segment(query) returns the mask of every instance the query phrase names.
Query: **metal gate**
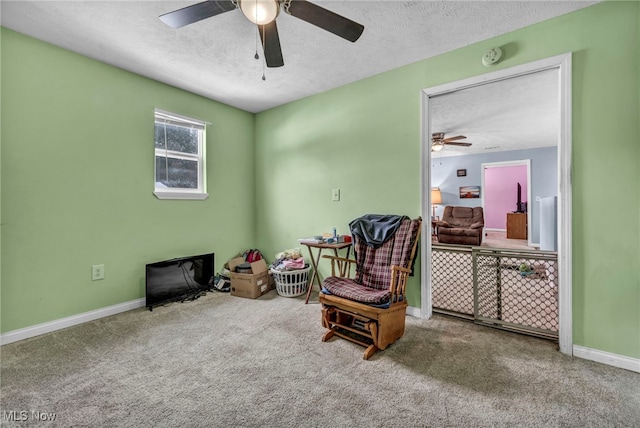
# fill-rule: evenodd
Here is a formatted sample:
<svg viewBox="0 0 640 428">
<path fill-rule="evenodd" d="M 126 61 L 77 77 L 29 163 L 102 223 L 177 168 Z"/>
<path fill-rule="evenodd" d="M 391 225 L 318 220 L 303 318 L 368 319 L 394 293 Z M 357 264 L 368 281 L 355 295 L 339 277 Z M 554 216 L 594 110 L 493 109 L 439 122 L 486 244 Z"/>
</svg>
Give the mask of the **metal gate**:
<svg viewBox="0 0 640 428">
<path fill-rule="evenodd" d="M 556 252 L 473 247 L 433 244 L 432 249 L 432 303 L 434 311 L 473 320 L 477 323 L 533 335 L 554 340 L 558 339 L 559 318 L 558 301 L 558 265 Z"/>
</svg>

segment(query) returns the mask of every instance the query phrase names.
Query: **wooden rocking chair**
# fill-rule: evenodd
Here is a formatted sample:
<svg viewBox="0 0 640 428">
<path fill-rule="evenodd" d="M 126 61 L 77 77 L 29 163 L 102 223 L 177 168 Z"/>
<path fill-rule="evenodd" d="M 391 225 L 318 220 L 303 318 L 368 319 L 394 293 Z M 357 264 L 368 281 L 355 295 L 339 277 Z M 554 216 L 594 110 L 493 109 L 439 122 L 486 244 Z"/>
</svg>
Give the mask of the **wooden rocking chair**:
<svg viewBox="0 0 640 428">
<path fill-rule="evenodd" d="M 323 342 L 337 336 L 366 347 L 363 357 L 367 361 L 378 349 L 383 350 L 404 334 L 407 303 L 405 289 L 416 253 L 422 222 L 420 218 L 412 220 L 407 217 L 393 216 L 367 215 L 350 222 L 351 231 L 354 238 L 355 260 L 331 256 L 323 256 L 331 260 L 332 268 L 332 275 L 324 280 L 319 300 L 322 305 L 322 325 L 329 330 L 322 337 Z M 351 278 L 351 268 L 355 263 L 355 276 Z"/>
</svg>

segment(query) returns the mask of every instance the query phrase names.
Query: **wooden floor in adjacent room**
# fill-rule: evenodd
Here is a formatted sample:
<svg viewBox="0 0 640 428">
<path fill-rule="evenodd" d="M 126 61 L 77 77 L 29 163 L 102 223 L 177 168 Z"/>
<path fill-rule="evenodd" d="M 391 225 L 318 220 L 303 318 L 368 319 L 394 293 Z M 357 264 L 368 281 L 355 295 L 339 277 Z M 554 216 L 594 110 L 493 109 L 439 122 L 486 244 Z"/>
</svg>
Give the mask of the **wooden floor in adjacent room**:
<svg viewBox="0 0 640 428">
<path fill-rule="evenodd" d="M 506 232 L 496 231 L 487 231 L 483 239 L 482 246 L 497 248 L 521 249 L 532 250 L 538 250 L 538 247 L 529 246 L 527 239 L 506 239 Z"/>
<path fill-rule="evenodd" d="M 539 247 L 529 246 L 527 240 L 517 239 L 506 239 L 506 232 L 496 231 L 488 231 L 483 238 L 481 246 L 495 248 L 519 249 L 528 250 L 539 250 Z M 432 244 L 439 244 L 436 236 L 432 235 Z"/>
</svg>

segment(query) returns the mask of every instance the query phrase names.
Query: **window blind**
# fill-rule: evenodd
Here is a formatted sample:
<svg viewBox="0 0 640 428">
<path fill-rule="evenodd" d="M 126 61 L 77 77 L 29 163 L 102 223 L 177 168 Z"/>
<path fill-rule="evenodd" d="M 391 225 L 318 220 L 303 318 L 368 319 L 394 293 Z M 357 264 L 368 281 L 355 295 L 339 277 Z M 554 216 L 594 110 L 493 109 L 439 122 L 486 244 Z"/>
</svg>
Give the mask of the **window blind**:
<svg viewBox="0 0 640 428">
<path fill-rule="evenodd" d="M 188 127 L 196 129 L 204 130 L 206 126 L 212 123 L 197 119 L 181 116 L 177 114 L 164 111 L 159 109 L 155 109 L 155 118 L 156 122 L 161 123 L 165 123 L 169 125 Z"/>
</svg>

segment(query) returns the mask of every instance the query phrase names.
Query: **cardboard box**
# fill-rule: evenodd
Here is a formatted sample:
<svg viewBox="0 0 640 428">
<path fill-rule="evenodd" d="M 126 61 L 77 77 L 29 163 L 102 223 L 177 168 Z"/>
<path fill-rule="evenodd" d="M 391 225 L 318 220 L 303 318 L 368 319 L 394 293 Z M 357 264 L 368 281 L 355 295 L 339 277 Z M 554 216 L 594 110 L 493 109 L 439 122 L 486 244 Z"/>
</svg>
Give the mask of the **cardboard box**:
<svg viewBox="0 0 640 428">
<path fill-rule="evenodd" d="M 269 283 L 269 277 L 268 268 L 266 262 L 262 259 L 251 263 L 252 274 L 246 274 L 233 272 L 237 266 L 245 262 L 243 258 L 239 257 L 228 261 L 229 265 L 231 282 L 231 289 L 230 294 L 234 296 L 243 297 L 253 299 L 258 298 L 272 289 Z"/>
</svg>

